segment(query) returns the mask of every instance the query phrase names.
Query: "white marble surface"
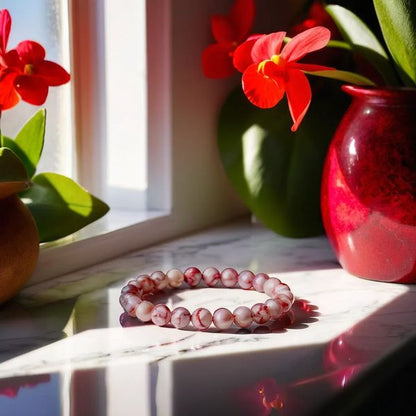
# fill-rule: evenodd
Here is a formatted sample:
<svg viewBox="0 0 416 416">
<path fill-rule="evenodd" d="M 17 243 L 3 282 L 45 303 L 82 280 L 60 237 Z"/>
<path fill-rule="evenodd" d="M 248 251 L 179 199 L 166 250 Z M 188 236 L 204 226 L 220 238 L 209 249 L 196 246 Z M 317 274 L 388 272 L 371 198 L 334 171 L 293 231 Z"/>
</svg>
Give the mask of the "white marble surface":
<svg viewBox="0 0 416 416">
<path fill-rule="evenodd" d="M 34 408 L 31 403 L 41 394 L 50 395 L 49 406 L 62 415 L 118 415 L 126 413 L 141 415 L 232 415 L 309 414 L 368 369 L 376 366 L 380 359 L 414 335 L 416 327 L 416 287 L 368 281 L 351 276 L 339 268 L 325 237 L 296 240 L 280 237 L 259 225 L 236 223 L 185 237 L 128 255 L 73 274 L 26 288 L 17 299 L 0 310 L 0 416 L 4 409 Z M 254 326 L 245 332 L 235 328 L 222 332 L 181 330 L 136 324 L 132 319 L 128 328 L 120 327 L 119 318 L 122 311 L 118 303 L 119 289 L 132 277 L 140 273 L 177 267 L 183 269 L 192 265 L 202 268 L 212 265 L 220 269 L 230 266 L 238 270 L 249 269 L 268 273 L 288 283 L 297 299 L 293 312 L 281 321 L 267 327 Z M 264 295 L 252 291 L 202 288 L 172 292 L 165 297 L 169 305 L 183 305 L 191 309 L 203 305 L 212 311 L 221 306 L 230 308 L 264 299 Z M 15 391 L 15 396 L 6 395 L 4 391 Z"/>
</svg>

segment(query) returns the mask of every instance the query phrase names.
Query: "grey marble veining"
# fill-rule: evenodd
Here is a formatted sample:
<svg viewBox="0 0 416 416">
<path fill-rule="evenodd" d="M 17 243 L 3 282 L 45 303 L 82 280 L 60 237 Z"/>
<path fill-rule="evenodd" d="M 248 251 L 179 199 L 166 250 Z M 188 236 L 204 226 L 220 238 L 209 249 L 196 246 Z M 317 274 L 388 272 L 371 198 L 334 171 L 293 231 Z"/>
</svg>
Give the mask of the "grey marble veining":
<svg viewBox="0 0 416 416">
<path fill-rule="evenodd" d="M 13 301 L 0 309 L 0 381 L 11 391 L 45 389 L 54 397 L 55 391 L 68 400 L 60 399 L 61 414 L 117 415 L 135 409 L 142 415 L 210 415 L 271 414 L 273 407 L 282 405 L 281 414 L 308 414 L 360 376 L 363 369 L 375 366 L 386 354 L 414 336 L 416 327 L 416 287 L 368 281 L 351 276 L 338 266 L 326 239 L 322 237 L 296 240 L 280 237 L 260 225 L 240 222 L 187 236 L 130 254 L 87 269 L 28 287 Z M 138 274 L 175 267 L 182 269 L 192 265 L 202 268 L 213 266 L 222 269 L 228 266 L 268 273 L 288 283 L 297 298 L 294 308 L 285 318 L 268 326 L 254 326 L 246 330 L 231 329 L 224 332 L 183 330 L 140 324 L 132 319 L 124 319 L 125 328 L 120 325 L 121 308 L 118 303 L 120 288 L 131 278 Z M 232 309 L 241 304 L 249 305 L 263 300 L 264 294 L 237 289 L 200 288 L 168 292 L 160 298 L 170 306 L 206 307 L 212 311 L 221 306 Z M 81 393 L 87 386 L 97 402 L 95 413 Z M 200 403 L 208 396 L 214 398 L 202 407 Z M 300 407 L 298 397 L 307 397 Z M 2 387 L 0 382 L 0 409 Z"/>
</svg>

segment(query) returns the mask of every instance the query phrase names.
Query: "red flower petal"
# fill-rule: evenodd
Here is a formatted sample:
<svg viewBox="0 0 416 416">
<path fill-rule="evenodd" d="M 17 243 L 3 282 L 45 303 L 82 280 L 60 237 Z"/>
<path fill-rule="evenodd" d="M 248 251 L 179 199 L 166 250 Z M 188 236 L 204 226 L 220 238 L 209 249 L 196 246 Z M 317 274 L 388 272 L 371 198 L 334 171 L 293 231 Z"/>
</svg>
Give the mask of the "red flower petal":
<svg viewBox="0 0 416 416">
<path fill-rule="evenodd" d="M 312 96 L 309 82 L 306 76 L 300 70 L 289 70 L 287 73 L 288 80 L 286 84 L 286 91 L 289 108 L 292 119 L 294 123 L 291 129 L 292 131 L 296 131 L 305 115 L 310 104 Z"/>
<path fill-rule="evenodd" d="M 227 42 L 232 42 L 236 41 L 236 36 L 234 28 L 227 17 L 222 15 L 213 15 L 211 18 L 211 28 L 213 36 L 216 42 L 221 43 Z"/>
<path fill-rule="evenodd" d="M 331 34 L 330 30 L 322 26 L 318 26 L 307 30 L 297 35 L 290 41 L 285 45 L 282 51 L 281 55 L 286 61 L 291 62 L 298 60 L 307 54 L 314 51 L 321 49 L 326 46 L 330 39 Z"/>
<path fill-rule="evenodd" d="M 261 108 L 270 108 L 275 106 L 282 98 L 284 94 L 284 88 L 280 85 L 278 83 L 276 79 L 264 75 L 258 71 L 258 64 L 253 64 L 247 68 L 242 77 L 242 86 L 245 94 L 251 103 Z"/>
<path fill-rule="evenodd" d="M 35 64 L 43 61 L 45 57 L 45 50 L 42 45 L 36 42 L 32 41 L 23 41 L 17 45 L 16 49 L 23 64 Z"/>
<path fill-rule="evenodd" d="M 233 44 L 228 44 L 221 43 L 219 44 L 214 44 L 210 45 L 203 51 L 202 58 L 202 67 L 204 75 L 209 78 L 224 78 L 232 75 L 235 73 L 235 69 L 232 63 L 232 58 Z"/>
<path fill-rule="evenodd" d="M 17 73 L 6 69 L 0 72 L 0 111 L 9 109 L 15 106 L 19 102 L 20 98 L 15 89 L 14 83 Z"/>
<path fill-rule="evenodd" d="M 229 20 L 234 28 L 234 32 L 236 36 L 234 40 L 239 43 L 245 40 L 250 33 L 252 29 L 254 20 L 255 12 L 255 7 L 254 0 L 236 0 L 231 9 L 229 16 Z"/>
<path fill-rule="evenodd" d="M 281 47 L 285 36 L 286 36 L 286 32 L 277 32 L 264 36 L 260 37 L 253 46 L 251 54 L 253 62 L 259 63 L 260 62 L 271 59 L 272 56 L 280 54 Z"/>
<path fill-rule="evenodd" d="M 45 101 L 47 97 L 48 93 L 48 84 L 40 77 L 36 76 L 18 75 L 15 80 L 15 87 L 17 91 L 20 95 L 23 100 L 31 104 L 36 105 L 42 105 Z"/>
<path fill-rule="evenodd" d="M 9 37 L 11 26 L 11 17 L 9 11 L 6 9 L 2 9 L 4 10 L 0 10 L 0 53 L 3 57 L 6 53 L 7 45 Z"/>
<path fill-rule="evenodd" d="M 17 70 L 22 71 L 23 71 L 23 66 L 19 58 L 19 56 L 16 50 L 14 49 L 13 49 L 6 53 L 4 61 L 5 61 L 7 67 L 12 67 Z"/>
<path fill-rule="evenodd" d="M 35 67 L 36 75 L 42 77 L 46 83 L 50 86 L 58 86 L 66 83 L 70 81 L 70 76 L 68 72 L 62 67 L 58 64 L 50 61 L 44 60 L 46 61 L 41 62 Z"/>
<path fill-rule="evenodd" d="M 266 35 L 257 35 L 250 38 L 235 49 L 233 59 L 233 63 L 235 68 L 240 72 L 244 72 L 248 66 L 249 66 L 254 62 L 251 55 L 252 47 L 258 38 Z"/>
</svg>

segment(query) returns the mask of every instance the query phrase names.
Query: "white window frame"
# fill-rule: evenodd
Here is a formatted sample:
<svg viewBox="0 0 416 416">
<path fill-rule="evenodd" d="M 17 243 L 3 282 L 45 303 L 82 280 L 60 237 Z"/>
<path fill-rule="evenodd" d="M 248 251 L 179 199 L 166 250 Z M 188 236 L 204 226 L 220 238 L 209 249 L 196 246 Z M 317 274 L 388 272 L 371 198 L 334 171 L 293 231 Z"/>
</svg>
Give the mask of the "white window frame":
<svg viewBox="0 0 416 416">
<path fill-rule="evenodd" d="M 158 0 L 146 0 L 148 60 L 148 176 L 149 183 L 148 211 L 128 214 L 111 211 L 107 216 L 83 230 L 63 240 L 42 246 L 38 266 L 28 284 L 32 284 L 74 271 L 167 239 L 229 220 L 249 213 L 232 188 L 221 166 L 216 143 L 216 128 L 219 108 L 231 87 L 236 84 L 237 78 L 222 81 L 205 79 L 200 68 L 200 53 L 212 40 L 209 29 L 209 15 L 227 11 L 233 0 L 217 2 Z M 73 50 L 72 63 L 72 76 L 76 141 L 79 154 L 79 180 L 87 189 L 100 191 L 96 174 L 104 170 L 101 162 L 100 141 L 104 128 L 103 98 L 100 87 L 104 81 L 99 70 L 103 57 L 102 43 L 103 1 L 68 0 L 71 13 Z M 127 214 L 129 222 L 122 220 Z"/>
</svg>

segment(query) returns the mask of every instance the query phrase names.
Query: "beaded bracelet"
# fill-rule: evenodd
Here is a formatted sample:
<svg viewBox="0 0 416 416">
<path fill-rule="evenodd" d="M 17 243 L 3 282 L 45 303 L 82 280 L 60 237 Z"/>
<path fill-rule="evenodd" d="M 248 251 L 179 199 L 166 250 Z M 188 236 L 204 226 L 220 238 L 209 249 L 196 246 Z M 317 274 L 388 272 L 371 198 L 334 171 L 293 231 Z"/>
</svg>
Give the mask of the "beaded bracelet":
<svg viewBox="0 0 416 416">
<path fill-rule="evenodd" d="M 197 267 L 188 267 L 183 274 L 179 269 L 171 269 L 166 274 L 160 271 L 156 271 L 150 274 L 143 274 L 130 281 L 121 289 L 120 304 L 128 315 L 136 318 L 142 322 L 151 322 L 159 326 L 171 325 L 176 328 L 183 329 L 191 323 L 198 330 L 207 330 L 212 323 L 219 330 L 227 330 L 233 323 L 241 328 L 247 328 L 254 322 L 258 324 L 264 324 L 271 320 L 277 320 L 293 306 L 294 298 L 289 286 L 279 280 L 264 273 L 255 274 L 249 270 L 245 270 L 238 274 L 234 268 L 226 268 L 221 273 L 214 267 L 208 267 L 202 273 Z M 225 288 L 239 287 L 246 290 L 254 290 L 265 294 L 270 297 L 263 303 L 257 303 L 250 308 L 246 306 L 239 306 L 232 312 L 225 308 L 216 309 L 213 314 L 205 308 L 199 307 L 192 313 L 184 307 L 177 307 L 171 311 L 165 304 L 154 304 L 149 300 L 150 296 L 166 288 L 176 289 L 181 287 L 184 281 L 193 289 L 200 284 L 201 280 L 209 287 L 215 287 L 220 281 Z"/>
</svg>

